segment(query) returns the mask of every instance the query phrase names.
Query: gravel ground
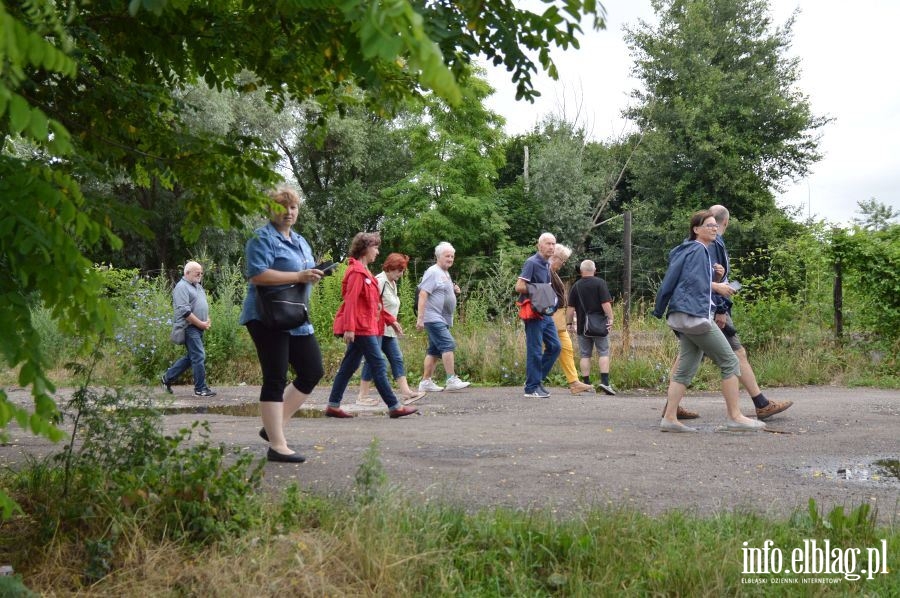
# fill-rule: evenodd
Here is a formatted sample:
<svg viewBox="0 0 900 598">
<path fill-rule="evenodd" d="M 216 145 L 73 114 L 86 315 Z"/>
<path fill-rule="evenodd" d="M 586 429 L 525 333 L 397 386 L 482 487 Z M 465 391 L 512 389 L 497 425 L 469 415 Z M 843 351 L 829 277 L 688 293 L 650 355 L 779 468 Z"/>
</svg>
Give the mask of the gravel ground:
<svg viewBox="0 0 900 598">
<path fill-rule="evenodd" d="M 900 481 L 873 464 L 879 459 L 900 459 L 900 391 L 829 387 L 772 388 L 765 391 L 772 400 L 794 400 L 794 407 L 770 419 L 767 433 L 726 433 L 724 401 L 715 393 L 691 393 L 682 404 L 702 414 L 696 425 L 700 434 L 666 434 L 657 430 L 664 398 L 661 394 L 570 395 L 567 389 L 553 388 L 550 399 L 525 399 L 520 387 L 471 388 L 453 393 L 431 393 L 417 404 L 421 413 L 396 420 L 387 419 L 385 407 L 356 408 L 353 387 L 345 395 L 346 408 L 359 416 L 343 420 L 320 417 L 328 388 L 318 388 L 303 412 L 310 417 L 296 417 L 286 427 L 291 447 L 309 457 L 305 465 L 267 464 L 266 484 L 277 488 L 296 481 L 302 489 L 320 493 L 343 492 L 353 489 L 355 472 L 372 440 L 377 438 L 389 481 L 413 500 L 447 502 L 473 509 L 494 506 L 546 509 L 565 516 L 595 505 L 624 505 L 652 515 L 676 508 L 704 515 L 737 508 L 784 517 L 814 498 L 822 509 L 871 503 L 883 523 L 900 521 Z M 255 415 L 258 387 L 217 388 L 217 398 L 194 399 L 190 387 L 180 386 L 172 398 L 151 388 L 152 395 L 173 412 L 165 417 L 167 428 L 176 429 L 202 418 L 210 422 L 213 441 L 264 456 L 266 445 L 256 436 L 261 420 Z M 41 456 L 61 447 L 22 432 L 14 423 L 9 427 L 10 442 L 0 447 L 0 465 L 14 465 L 27 453 Z M 6 391 L 14 402 L 28 403 L 28 394 L 15 388 Z M 741 402 L 749 414 L 751 404 L 744 394 Z M 62 401 L 72 391 L 60 391 Z"/>
</svg>

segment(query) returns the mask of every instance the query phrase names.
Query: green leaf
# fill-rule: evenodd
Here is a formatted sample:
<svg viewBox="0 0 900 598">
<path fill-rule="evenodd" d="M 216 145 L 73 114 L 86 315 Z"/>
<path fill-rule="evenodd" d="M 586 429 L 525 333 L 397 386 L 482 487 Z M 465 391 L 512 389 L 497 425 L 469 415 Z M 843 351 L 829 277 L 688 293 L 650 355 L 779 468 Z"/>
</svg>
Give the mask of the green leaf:
<svg viewBox="0 0 900 598">
<path fill-rule="evenodd" d="M 31 110 L 26 100 L 21 96 L 17 94 L 12 94 L 9 105 L 10 129 L 12 133 L 17 134 L 22 132 L 27 127 L 30 120 Z"/>
<path fill-rule="evenodd" d="M 34 108 L 31 112 L 30 120 L 28 126 L 28 132 L 30 133 L 31 137 L 38 141 L 46 141 L 48 137 L 48 120 L 42 111 Z"/>
</svg>

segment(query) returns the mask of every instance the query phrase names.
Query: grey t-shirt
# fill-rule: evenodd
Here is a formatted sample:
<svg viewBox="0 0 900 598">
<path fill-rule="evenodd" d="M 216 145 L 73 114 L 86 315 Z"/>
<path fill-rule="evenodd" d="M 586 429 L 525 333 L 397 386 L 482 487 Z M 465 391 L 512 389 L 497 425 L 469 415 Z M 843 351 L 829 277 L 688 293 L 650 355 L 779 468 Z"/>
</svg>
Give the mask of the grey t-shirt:
<svg viewBox="0 0 900 598">
<path fill-rule="evenodd" d="M 177 321 L 185 318 L 192 313 L 201 321 L 207 321 L 209 318 L 209 308 L 205 292 L 203 288 L 199 283 L 195 285 L 183 277 L 176 285 L 173 291 L 173 304 L 175 319 Z"/>
<path fill-rule="evenodd" d="M 427 269 L 419 285 L 419 290 L 428 293 L 423 316 L 423 323 L 443 322 L 448 326 L 453 326 L 453 317 L 457 303 L 453 283 L 448 273 L 435 264 Z"/>
</svg>

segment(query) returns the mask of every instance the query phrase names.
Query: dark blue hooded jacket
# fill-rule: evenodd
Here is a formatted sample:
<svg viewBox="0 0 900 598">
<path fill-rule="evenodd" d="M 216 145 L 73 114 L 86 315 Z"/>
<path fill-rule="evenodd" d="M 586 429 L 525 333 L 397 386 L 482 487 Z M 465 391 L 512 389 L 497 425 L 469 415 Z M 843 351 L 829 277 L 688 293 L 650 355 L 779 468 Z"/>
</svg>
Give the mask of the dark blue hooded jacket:
<svg viewBox="0 0 900 598">
<path fill-rule="evenodd" d="M 729 278 L 730 266 L 728 254 L 725 246 L 723 237 L 720 234 L 716 236 L 715 243 L 708 248 L 713 264 L 718 263 L 722 265 L 725 269 L 723 277 L 719 282 L 728 282 Z M 730 299 L 714 292 L 712 296 L 715 307 L 715 313 L 730 313 L 733 303 Z"/>
<path fill-rule="evenodd" d="M 655 307 L 652 313 L 654 317 L 661 318 L 668 312 L 681 312 L 700 317 L 709 318 L 712 306 L 712 278 L 713 272 L 709 252 L 704 244 L 694 240 L 686 240 L 669 253 L 669 266 L 656 297 Z"/>
</svg>

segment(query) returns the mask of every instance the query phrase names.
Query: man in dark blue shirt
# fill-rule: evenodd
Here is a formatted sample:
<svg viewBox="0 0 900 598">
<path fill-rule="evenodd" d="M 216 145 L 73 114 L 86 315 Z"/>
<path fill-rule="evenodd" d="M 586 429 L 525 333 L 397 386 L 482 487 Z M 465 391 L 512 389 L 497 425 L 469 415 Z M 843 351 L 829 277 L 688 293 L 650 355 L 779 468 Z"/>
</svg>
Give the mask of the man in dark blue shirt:
<svg viewBox="0 0 900 598">
<path fill-rule="evenodd" d="M 555 324 L 551 315 L 544 315 L 535 319 L 525 320 L 526 344 L 526 377 L 524 396 L 531 398 L 546 398 L 551 395 L 541 384 L 551 370 L 561 351 L 561 346 Z M 539 238 L 537 246 L 538 252 L 526 260 L 514 288 L 520 295 L 518 300 L 522 301 L 530 296 L 528 285 L 551 285 L 551 273 L 549 259 L 553 254 L 556 244 L 556 240 L 553 234 L 545 232 Z"/>
</svg>

